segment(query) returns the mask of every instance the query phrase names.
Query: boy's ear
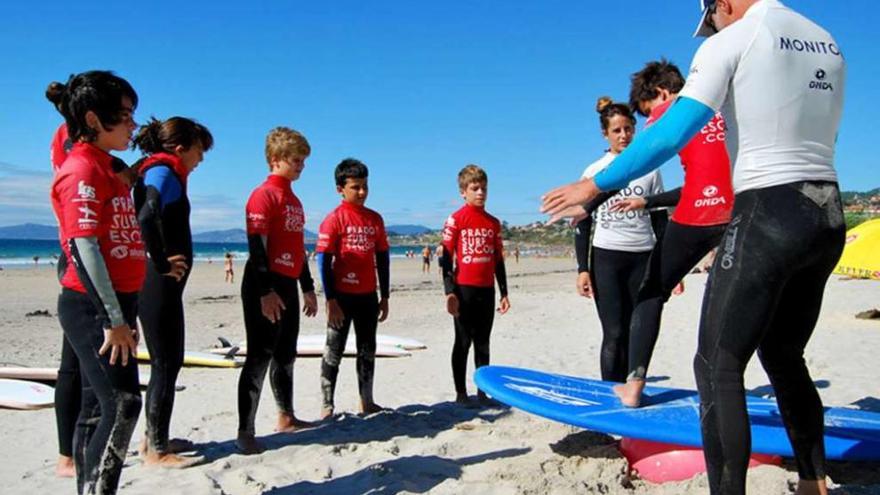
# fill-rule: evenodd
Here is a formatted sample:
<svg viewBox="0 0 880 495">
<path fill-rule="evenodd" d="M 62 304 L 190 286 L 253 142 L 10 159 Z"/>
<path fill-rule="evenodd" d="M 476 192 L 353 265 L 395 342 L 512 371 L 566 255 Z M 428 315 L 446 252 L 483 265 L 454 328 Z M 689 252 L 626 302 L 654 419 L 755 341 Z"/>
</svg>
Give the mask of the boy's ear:
<svg viewBox="0 0 880 495">
<path fill-rule="evenodd" d="M 174 152 L 176 155 L 180 155 L 181 154 L 187 150 L 187 148 L 182 145 L 179 144 L 174 147 Z"/>
<path fill-rule="evenodd" d="M 343 192 L 344 187 L 339 185 L 336 186 L 337 193 L 342 194 Z"/>
</svg>

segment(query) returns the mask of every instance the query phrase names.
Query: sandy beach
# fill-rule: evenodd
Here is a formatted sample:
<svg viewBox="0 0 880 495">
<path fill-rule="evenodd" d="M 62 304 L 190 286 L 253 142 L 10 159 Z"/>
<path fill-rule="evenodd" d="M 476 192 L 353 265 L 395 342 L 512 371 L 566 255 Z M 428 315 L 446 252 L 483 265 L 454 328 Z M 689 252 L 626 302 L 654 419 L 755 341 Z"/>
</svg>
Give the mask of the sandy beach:
<svg viewBox="0 0 880 495">
<path fill-rule="evenodd" d="M 455 406 L 449 358 L 453 340 L 452 320 L 444 311 L 441 282 L 435 264 L 430 274 L 420 273 L 420 259 L 394 259 L 390 318 L 378 328 L 381 333 L 421 339 L 429 348 L 405 358 L 376 360 L 375 401 L 392 409 L 363 418 L 355 414 L 358 402 L 353 358 L 342 363 L 337 391 L 337 411 L 344 414 L 315 428 L 291 434 L 272 434 L 276 411 L 268 385 L 264 388 L 256 429 L 270 450 L 258 456 L 240 456 L 233 445 L 237 424 L 236 387 L 239 370 L 184 367 L 178 382 L 187 388 L 178 393 L 170 433 L 196 442 L 207 463 L 187 470 L 173 471 L 143 466 L 135 451 L 143 433 L 143 414 L 120 483 L 120 494 L 390 494 L 394 493 L 485 494 L 545 493 L 648 494 L 708 493 L 705 474 L 685 482 L 656 485 L 631 477 L 613 438 L 546 420 L 504 407 L 472 409 Z M 492 340 L 492 363 L 526 367 L 597 378 L 601 332 L 594 304 L 574 293 L 574 260 L 522 258 L 518 264 L 508 261 L 511 312 L 496 317 Z M 834 277 L 828 284 L 822 313 L 806 358 L 825 405 L 880 410 L 875 359 L 880 345 L 880 322 L 854 319 L 855 313 L 880 306 L 880 283 Z M 54 314 L 58 286 L 53 267 L 6 269 L 0 275 L 0 362 L 31 366 L 57 366 L 62 335 Z M 0 492 L 12 494 L 74 493 L 74 480 L 54 477 L 57 444 L 53 409 L 34 411 L 0 410 Z M 209 349 L 220 335 L 235 342 L 244 338 L 238 283 L 223 284 L 223 263 L 197 264 L 186 291 L 187 349 Z M 706 274 L 688 275 L 685 293 L 669 302 L 651 372 L 658 385 L 695 388 L 691 365 Z M 314 421 L 320 412 L 320 358 L 299 358 L 295 365 L 295 406 L 298 417 Z M 832 494 L 880 494 L 878 464 L 830 463 Z M 798 474 L 789 463 L 779 467 L 760 467 L 749 472 L 749 494 L 791 494 Z M 756 358 L 746 372 L 746 386 L 755 393 L 773 393 Z M 323 296 L 319 295 L 321 310 L 317 318 L 303 319 L 301 334 L 324 333 Z M 49 310 L 52 316 L 25 317 L 35 310 Z"/>
</svg>

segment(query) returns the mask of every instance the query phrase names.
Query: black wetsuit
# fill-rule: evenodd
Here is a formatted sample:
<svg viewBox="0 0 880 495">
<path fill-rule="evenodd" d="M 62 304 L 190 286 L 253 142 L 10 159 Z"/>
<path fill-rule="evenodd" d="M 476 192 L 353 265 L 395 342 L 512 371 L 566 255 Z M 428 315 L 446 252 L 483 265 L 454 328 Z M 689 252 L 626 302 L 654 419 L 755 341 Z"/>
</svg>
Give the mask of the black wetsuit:
<svg viewBox="0 0 880 495">
<path fill-rule="evenodd" d="M 845 239 L 845 224 L 837 184 L 826 182 L 799 182 L 759 189 L 747 190 L 736 194 L 732 218 L 716 255 L 704 298 L 697 354 L 694 365 L 701 401 L 701 425 L 707 463 L 714 474 L 713 485 L 723 487 L 722 493 L 742 492 L 751 449 L 749 423 L 744 394 L 743 374 L 748 361 L 756 350 L 776 393 L 778 405 L 794 451 L 800 478 L 806 480 L 824 480 L 823 407 L 802 355 L 818 319 L 826 281 L 841 255 Z"/>
<path fill-rule="evenodd" d="M 321 271 L 321 278 L 327 300 L 336 300 L 342 310 L 344 317 L 342 326 L 338 328 L 328 327 L 326 344 L 321 367 L 321 385 L 323 396 L 323 409 L 334 409 L 334 397 L 339 367 L 345 348 L 351 325 L 354 324 L 357 351 L 356 360 L 359 394 L 364 403 L 373 403 L 373 380 L 375 369 L 376 337 L 379 309 L 379 301 L 375 292 L 360 294 L 351 294 L 338 291 L 334 284 L 333 267 L 333 254 L 328 252 L 318 254 Z M 375 258 L 381 298 L 388 299 L 390 291 L 390 260 L 388 251 L 376 251 Z"/>
<path fill-rule="evenodd" d="M 145 401 L 146 433 L 149 449 L 159 453 L 166 453 L 168 448 L 170 423 L 174 403 L 176 380 L 183 363 L 185 331 L 183 292 L 192 266 L 193 252 L 190 224 L 190 205 L 186 192 L 186 182 L 175 173 L 171 165 L 162 161 L 149 161 L 139 170 L 140 176 L 134 189 L 134 198 L 144 241 L 150 256 L 143 287 L 140 293 L 138 315 L 142 325 L 143 336 L 150 354 L 151 374 Z M 167 258 L 182 254 L 189 267 L 179 281 L 165 275 L 171 268 Z"/>
<path fill-rule="evenodd" d="M 456 284 L 454 266 L 451 250 L 444 249 L 440 262 L 442 269 L 445 294 L 456 294 L 459 304 L 459 316 L 454 318 L 455 338 L 451 359 L 455 389 L 458 394 L 466 394 L 467 359 L 471 345 L 473 344 L 475 369 L 490 364 L 490 338 L 494 320 L 495 308 L 495 287 L 480 287 Z M 505 298 L 508 294 L 505 264 L 502 257 L 497 258 L 494 272 L 501 296 Z"/>
<path fill-rule="evenodd" d="M 303 293 L 314 292 L 314 285 L 309 269 L 307 258 L 303 257 L 303 269 L 298 279 L 292 278 L 270 271 L 264 242 L 261 235 L 248 235 L 249 258 L 245 265 L 241 291 L 246 333 L 247 357 L 238 384 L 239 434 L 255 434 L 255 418 L 263 384 L 267 370 L 270 370 L 270 383 L 279 412 L 293 416 L 293 368 L 296 355 L 296 346 L 299 330 L 299 310 L 298 281 Z M 279 321 L 273 323 L 262 314 L 261 297 L 273 291 L 279 295 L 286 307 Z"/>
<path fill-rule="evenodd" d="M 584 207 L 588 216 L 577 224 L 575 235 L 575 249 L 579 273 L 589 272 L 593 293 L 603 332 L 603 336 L 600 354 L 600 367 L 602 379 L 608 381 L 625 382 L 629 367 L 628 361 L 631 318 L 639 289 L 644 279 L 651 251 L 635 252 L 604 249 L 592 246 L 593 219 L 591 213 L 603 203 L 619 192 L 615 190 L 603 193 Z M 661 240 L 668 221 L 666 211 L 650 212 L 651 221 L 656 239 Z"/>
</svg>

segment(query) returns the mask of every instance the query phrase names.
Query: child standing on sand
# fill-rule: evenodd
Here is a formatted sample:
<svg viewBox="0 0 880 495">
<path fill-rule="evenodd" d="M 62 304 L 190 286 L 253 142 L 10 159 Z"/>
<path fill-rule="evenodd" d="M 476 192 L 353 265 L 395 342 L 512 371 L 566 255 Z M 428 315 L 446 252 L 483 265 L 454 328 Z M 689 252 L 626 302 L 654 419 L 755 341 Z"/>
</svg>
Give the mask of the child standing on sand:
<svg viewBox="0 0 880 495">
<path fill-rule="evenodd" d="M 270 172 L 268 178 L 252 192 L 246 207 L 246 220 L 249 252 L 241 287 L 248 353 L 238 383 L 239 429 L 236 444 L 244 454 L 260 454 L 264 449 L 255 438 L 255 417 L 265 375 L 271 364 L 270 379 L 275 400 L 279 410 L 276 431 L 287 432 L 312 425 L 295 417 L 293 406 L 293 366 L 299 329 L 297 284 L 302 289 L 304 300 L 303 313 L 310 318 L 317 313 L 317 301 L 304 247 L 304 215 L 302 205 L 291 189 L 291 183 L 300 177 L 311 148 L 303 135 L 284 126 L 271 130 L 266 139 L 265 153 Z"/>
<path fill-rule="evenodd" d="M 331 416 L 334 411 L 334 396 L 339 365 L 343 355 L 350 326 L 354 322 L 357 350 L 356 365 L 362 413 L 369 414 L 383 409 L 373 401 L 373 380 L 375 361 L 377 324 L 387 319 L 389 307 L 390 268 L 389 247 L 382 216 L 364 206 L 368 193 L 368 169 L 362 162 L 350 158 L 343 160 L 335 169 L 336 190 L 342 197 L 342 203 L 326 217 L 320 227 L 317 247 L 319 268 L 327 302 L 328 326 L 326 344 L 322 361 L 321 384 L 323 395 L 322 419 Z M 380 300 L 376 298 L 377 272 Z"/>
<path fill-rule="evenodd" d="M 474 347 L 474 361 L 477 368 L 489 364 L 490 352 L 489 340 L 494 318 L 494 301 L 495 293 L 493 277 L 497 281 L 501 297 L 498 312 L 504 315 L 509 309 L 509 304 L 500 222 L 484 210 L 488 192 L 488 178 L 484 170 L 475 165 L 467 165 L 458 174 L 459 191 L 466 204 L 448 218 L 443 229 L 443 274 L 447 312 L 454 317 L 455 339 L 452 355 L 452 365 L 456 394 L 456 401 L 463 404 L 469 403 L 466 386 L 467 357 L 472 342 Z M 482 391 L 478 391 L 479 401 L 486 402 L 488 398 Z"/>
</svg>

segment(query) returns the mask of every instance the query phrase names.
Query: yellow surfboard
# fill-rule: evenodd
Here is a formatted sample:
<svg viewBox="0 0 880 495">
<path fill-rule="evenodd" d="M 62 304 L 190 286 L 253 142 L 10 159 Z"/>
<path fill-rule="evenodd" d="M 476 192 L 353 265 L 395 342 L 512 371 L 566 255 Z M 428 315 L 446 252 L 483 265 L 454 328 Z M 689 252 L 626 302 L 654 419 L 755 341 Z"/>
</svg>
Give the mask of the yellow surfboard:
<svg viewBox="0 0 880 495">
<path fill-rule="evenodd" d="M 185 351 L 183 365 L 188 366 L 217 367 L 232 368 L 239 367 L 244 364 L 244 360 L 238 357 L 232 358 L 228 358 L 215 354 L 205 352 L 191 351 Z M 137 360 L 144 362 L 149 362 L 150 358 L 147 348 L 139 347 L 137 354 Z"/>
<path fill-rule="evenodd" d="M 880 218 L 862 223 L 847 232 L 845 246 L 840 259 L 833 273 L 858 278 L 880 280 Z"/>
</svg>

